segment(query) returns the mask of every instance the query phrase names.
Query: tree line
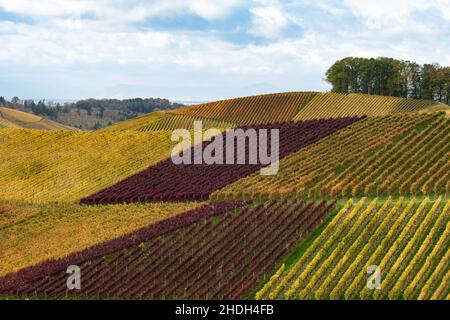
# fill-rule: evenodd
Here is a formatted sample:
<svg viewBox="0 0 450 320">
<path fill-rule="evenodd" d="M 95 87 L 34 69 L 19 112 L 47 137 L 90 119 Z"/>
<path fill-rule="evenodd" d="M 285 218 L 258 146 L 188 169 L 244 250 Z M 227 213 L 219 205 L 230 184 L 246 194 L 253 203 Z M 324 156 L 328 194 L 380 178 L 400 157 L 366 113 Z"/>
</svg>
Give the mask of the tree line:
<svg viewBox="0 0 450 320">
<path fill-rule="evenodd" d="M 332 86 L 332 92 L 343 93 L 358 93 L 420 99 L 426 99 L 444 103 L 450 104 L 450 67 L 443 67 L 436 63 L 420 65 L 416 62 L 383 57 L 373 58 L 348 57 L 337 61 L 326 71 L 326 79 Z"/>
<path fill-rule="evenodd" d="M 17 97 L 13 97 L 9 102 L 4 97 L 0 97 L 0 106 L 4 106 L 15 109 L 28 112 L 82 129 L 98 129 L 104 126 L 112 124 L 116 122 L 126 120 L 144 114 L 160 110 L 170 110 L 180 108 L 184 106 L 183 104 L 172 102 L 167 99 L 157 98 L 139 98 L 119 100 L 120 99 L 87 99 L 74 102 L 59 103 L 43 100 L 36 101 L 32 100 L 23 100 Z"/>
</svg>

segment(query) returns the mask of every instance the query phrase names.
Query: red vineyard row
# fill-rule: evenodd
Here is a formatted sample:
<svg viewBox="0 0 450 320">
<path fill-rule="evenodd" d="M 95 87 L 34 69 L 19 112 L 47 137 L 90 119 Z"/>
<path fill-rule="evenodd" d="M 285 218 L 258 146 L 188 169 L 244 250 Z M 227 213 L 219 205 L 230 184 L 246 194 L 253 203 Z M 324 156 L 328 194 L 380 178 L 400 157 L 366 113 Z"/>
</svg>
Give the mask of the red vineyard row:
<svg viewBox="0 0 450 320">
<path fill-rule="evenodd" d="M 58 298 L 70 296 L 127 299 L 243 299 L 264 275 L 273 271 L 279 262 L 299 240 L 303 238 L 319 223 L 323 220 L 336 203 L 284 199 L 260 205 L 234 204 L 237 209 L 230 212 L 201 219 L 196 223 L 191 224 L 160 236 L 151 236 L 146 240 L 97 258 L 84 261 L 65 259 L 65 266 L 76 264 L 81 268 L 81 290 L 68 290 L 66 283 L 68 276 L 64 269 L 51 273 L 42 274 L 41 278 L 26 283 L 18 282 L 7 290 L 1 289 L 0 294 L 10 294 L 24 296 L 42 296 Z"/>
<path fill-rule="evenodd" d="M 248 204 L 240 200 L 235 202 L 219 202 L 211 203 L 159 222 L 106 242 L 95 245 L 81 252 L 73 253 L 63 258 L 54 260 L 47 260 L 37 265 L 28 267 L 0 278 L 0 294 L 15 292 L 20 292 L 29 286 L 29 283 L 43 279 L 49 275 L 66 270 L 69 265 L 80 265 L 86 261 L 93 260 L 141 243 L 149 239 L 159 237 L 184 227 L 197 223 L 203 219 L 207 219 L 241 208 L 246 208 Z"/>
<path fill-rule="evenodd" d="M 233 144 L 233 151 L 227 152 L 226 133 L 222 133 L 224 155 L 234 154 L 234 164 L 174 164 L 170 158 L 159 163 L 139 173 L 129 177 L 113 186 L 81 200 L 83 204 L 103 204 L 143 202 L 178 201 L 202 201 L 208 199 L 213 192 L 257 171 L 265 166 L 261 164 L 249 164 L 248 160 L 254 155 L 249 153 L 250 149 L 255 150 L 255 148 L 249 148 L 249 139 L 246 139 L 245 151 Z M 324 119 L 290 123 L 245 127 L 241 129 L 279 129 L 279 155 L 280 159 L 300 149 L 316 142 L 322 138 L 361 119 L 361 117 L 347 117 L 349 118 Z M 239 151 L 245 154 L 246 164 L 236 164 Z M 204 141 L 202 149 L 203 151 L 213 141 Z M 190 153 L 198 152 L 198 146 L 191 148 Z M 271 146 L 270 134 L 268 134 L 268 146 Z"/>
</svg>

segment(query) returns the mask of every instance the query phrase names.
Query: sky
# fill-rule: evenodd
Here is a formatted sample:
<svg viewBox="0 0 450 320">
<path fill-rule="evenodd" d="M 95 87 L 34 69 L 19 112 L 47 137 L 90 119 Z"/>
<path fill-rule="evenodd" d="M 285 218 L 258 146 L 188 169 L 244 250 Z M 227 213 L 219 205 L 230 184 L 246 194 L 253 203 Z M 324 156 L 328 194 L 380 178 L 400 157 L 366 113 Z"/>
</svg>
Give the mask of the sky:
<svg viewBox="0 0 450 320">
<path fill-rule="evenodd" d="M 7 97 L 61 99 L 151 97 L 163 97 L 178 101 L 205 101 L 264 93 L 288 91 L 326 91 L 331 88 L 324 79 L 326 70 L 334 61 L 349 56 L 373 57 L 384 56 L 415 61 L 422 64 L 434 62 L 450 66 L 450 0 L 326 0 L 302 1 L 251 0 L 247 1 L 225 0 L 0 0 L 0 96 Z"/>
</svg>

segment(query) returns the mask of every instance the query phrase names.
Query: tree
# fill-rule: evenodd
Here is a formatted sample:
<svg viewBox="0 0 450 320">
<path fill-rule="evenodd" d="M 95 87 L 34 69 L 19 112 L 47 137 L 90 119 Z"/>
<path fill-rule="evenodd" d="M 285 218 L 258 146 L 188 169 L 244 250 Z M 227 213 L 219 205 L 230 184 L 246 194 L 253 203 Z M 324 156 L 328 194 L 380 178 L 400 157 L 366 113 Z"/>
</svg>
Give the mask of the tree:
<svg viewBox="0 0 450 320">
<path fill-rule="evenodd" d="M 20 103 L 20 99 L 16 96 L 14 96 L 11 101 L 12 104 L 15 105 L 19 105 Z"/>
<path fill-rule="evenodd" d="M 449 67 L 441 67 L 438 63 L 420 65 L 412 61 L 394 59 L 383 57 L 366 59 L 368 58 L 348 57 L 334 63 L 326 72 L 326 79 L 332 86 L 332 92 L 342 93 L 346 94 L 351 93 L 360 93 L 399 97 L 412 98 L 419 98 L 440 101 L 438 102 L 449 103 Z"/>
</svg>

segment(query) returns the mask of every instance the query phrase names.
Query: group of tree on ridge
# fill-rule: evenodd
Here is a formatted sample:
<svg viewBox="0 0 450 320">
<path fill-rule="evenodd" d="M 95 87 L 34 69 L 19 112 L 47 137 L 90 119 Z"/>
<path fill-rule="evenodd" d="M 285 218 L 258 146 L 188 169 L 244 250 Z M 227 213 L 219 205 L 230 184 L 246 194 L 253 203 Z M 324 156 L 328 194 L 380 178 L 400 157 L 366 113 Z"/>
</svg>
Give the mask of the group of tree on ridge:
<svg viewBox="0 0 450 320">
<path fill-rule="evenodd" d="M 326 71 L 326 79 L 332 86 L 332 92 L 341 93 L 359 93 L 388 96 L 432 100 L 450 105 L 450 67 L 443 67 L 436 63 L 421 65 L 415 62 L 383 57 L 371 58 L 348 57 L 337 61 Z"/>
</svg>

